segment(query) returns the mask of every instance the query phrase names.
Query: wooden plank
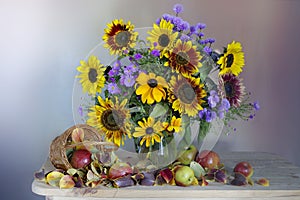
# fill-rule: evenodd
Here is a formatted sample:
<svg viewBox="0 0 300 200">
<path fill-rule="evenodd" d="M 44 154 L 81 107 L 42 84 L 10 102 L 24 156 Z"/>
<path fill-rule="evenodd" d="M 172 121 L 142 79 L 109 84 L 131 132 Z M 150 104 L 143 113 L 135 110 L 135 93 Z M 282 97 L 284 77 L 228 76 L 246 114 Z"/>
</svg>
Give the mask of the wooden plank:
<svg viewBox="0 0 300 200">
<path fill-rule="evenodd" d="M 232 172 L 233 167 L 240 161 L 249 161 L 252 165 L 254 169 L 253 179 L 256 180 L 263 177 L 270 179 L 270 187 L 264 187 L 256 184 L 253 186 L 245 186 L 241 187 L 216 183 L 212 183 L 205 187 L 195 186 L 188 187 L 170 186 L 158 186 L 154 187 L 144 186 L 136 186 L 118 189 L 114 188 L 101 187 L 93 188 L 84 188 L 62 189 L 56 188 L 39 181 L 34 180 L 32 184 L 32 189 L 34 193 L 45 196 L 50 200 L 72 199 L 73 200 L 84 198 L 88 200 L 99 200 L 102 198 L 148 198 L 166 199 L 171 198 L 195 199 L 199 198 L 216 199 L 239 199 L 243 198 L 248 200 L 251 199 L 270 199 L 274 200 L 279 199 L 300 199 L 300 168 L 293 165 L 278 155 L 262 152 L 230 152 L 226 153 L 221 153 L 220 156 L 226 167 L 228 174 Z M 53 169 L 52 163 L 46 162 L 44 166 L 46 170 Z"/>
</svg>

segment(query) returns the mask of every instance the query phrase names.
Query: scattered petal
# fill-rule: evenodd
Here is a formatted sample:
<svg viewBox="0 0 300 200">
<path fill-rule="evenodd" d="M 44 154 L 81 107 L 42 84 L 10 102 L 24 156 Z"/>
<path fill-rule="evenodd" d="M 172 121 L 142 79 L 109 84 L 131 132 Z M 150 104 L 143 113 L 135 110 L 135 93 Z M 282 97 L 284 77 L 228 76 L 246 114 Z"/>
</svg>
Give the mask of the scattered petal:
<svg viewBox="0 0 300 200">
<path fill-rule="evenodd" d="M 59 184 L 60 180 L 64 175 L 63 173 L 56 171 L 51 171 L 53 172 L 48 173 L 46 177 L 46 182 L 50 185 L 52 186 L 59 187 Z"/>
<path fill-rule="evenodd" d="M 268 187 L 270 184 L 269 180 L 265 178 L 262 178 L 258 180 L 257 183 L 258 184 L 263 186 Z"/>
<path fill-rule="evenodd" d="M 128 176 L 121 177 L 113 180 L 113 186 L 117 188 L 132 186 L 134 185 L 134 181 L 131 177 L 130 175 L 126 175 Z"/>
<path fill-rule="evenodd" d="M 162 178 L 167 182 L 165 183 L 169 183 L 174 177 L 173 172 L 168 168 L 165 169 L 160 171 L 160 174 Z"/>
<path fill-rule="evenodd" d="M 62 189 L 66 189 L 73 188 L 75 185 L 75 183 L 73 179 L 70 175 L 65 175 L 60 179 L 59 183 L 59 187 Z"/>
</svg>

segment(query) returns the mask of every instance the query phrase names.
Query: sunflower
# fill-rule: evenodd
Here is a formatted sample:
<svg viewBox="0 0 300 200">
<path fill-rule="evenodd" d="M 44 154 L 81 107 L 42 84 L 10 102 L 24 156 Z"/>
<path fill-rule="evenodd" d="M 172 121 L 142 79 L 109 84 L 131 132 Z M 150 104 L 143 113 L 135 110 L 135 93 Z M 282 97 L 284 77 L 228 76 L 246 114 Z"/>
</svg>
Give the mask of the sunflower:
<svg viewBox="0 0 300 200">
<path fill-rule="evenodd" d="M 242 72 L 242 67 L 243 67 L 245 63 L 244 58 L 244 53 L 242 50 L 242 48 L 241 43 L 233 41 L 230 45 L 229 43 L 227 47 L 225 50 L 224 54 L 217 62 L 220 66 L 220 70 L 219 74 L 221 75 L 229 73 L 231 73 L 237 76 Z"/>
<path fill-rule="evenodd" d="M 147 121 L 144 117 L 143 120 L 138 122 L 139 127 L 137 127 L 135 128 L 135 132 L 133 133 L 133 137 L 142 137 L 140 144 L 141 146 L 146 140 L 146 147 L 149 147 L 151 142 L 151 145 L 154 145 L 155 141 L 159 143 L 161 142 L 162 131 L 165 129 L 160 121 L 155 122 L 154 118 L 148 116 Z"/>
<path fill-rule="evenodd" d="M 97 98 L 99 105 L 96 105 L 90 108 L 90 112 L 88 114 L 89 119 L 87 120 L 87 124 L 97 128 L 99 130 L 103 131 L 107 140 L 114 143 L 119 146 L 124 145 L 124 141 L 126 134 L 131 139 L 130 128 L 130 112 L 125 107 L 127 101 L 126 99 L 119 103 L 118 98 L 115 98 L 115 103 L 108 99 L 104 100 L 99 96 Z"/>
<path fill-rule="evenodd" d="M 162 52 L 161 55 L 163 55 L 164 54 L 166 50 L 170 50 L 172 47 L 174 42 L 178 35 L 178 32 L 173 32 L 173 29 L 174 25 L 169 21 L 164 20 L 166 19 L 162 19 L 160 22 L 159 27 L 157 24 L 153 24 L 153 28 L 151 32 L 150 30 L 148 33 L 150 36 L 147 38 L 150 42 L 153 48 L 160 50 Z"/>
<path fill-rule="evenodd" d="M 165 56 L 169 59 L 165 64 L 165 66 L 169 66 L 175 71 L 184 75 L 191 75 L 198 72 L 198 68 L 202 66 L 200 60 L 202 57 L 198 51 L 196 50 L 196 46 L 193 46 L 191 41 L 187 41 L 185 42 L 178 39 L 175 46 L 172 50 L 172 51 L 166 53 Z"/>
<path fill-rule="evenodd" d="M 232 75 L 234 74 L 226 74 L 224 75 L 219 77 L 219 87 L 220 95 L 222 98 L 226 98 L 229 102 L 231 106 L 238 107 L 239 107 L 242 100 L 245 94 L 245 88 L 242 82 L 242 79 L 238 78 L 239 77 Z"/>
<path fill-rule="evenodd" d="M 145 103 L 152 104 L 156 101 L 156 102 L 160 102 L 161 100 L 166 98 L 166 91 L 163 89 L 168 87 L 168 85 L 166 81 L 163 77 L 159 76 L 157 76 L 153 73 L 149 73 L 149 75 L 148 75 L 143 72 L 141 73 L 140 73 L 136 80 L 138 85 L 136 92 L 137 95 L 141 95 L 141 99 L 143 103 Z"/>
<path fill-rule="evenodd" d="M 83 92 L 88 92 L 89 95 L 94 95 L 98 92 L 101 92 L 101 90 L 104 86 L 105 80 L 104 73 L 105 69 L 96 56 L 90 56 L 87 63 L 83 60 L 79 61 L 81 65 L 77 67 L 77 69 L 80 73 L 80 75 L 76 76 L 76 78 L 80 78 L 80 82 L 82 86 L 83 90 Z"/>
<path fill-rule="evenodd" d="M 168 98 L 170 103 L 172 103 L 172 108 L 180 113 L 185 113 L 189 116 L 195 116 L 199 111 L 203 109 L 204 108 L 200 105 L 204 102 L 203 98 L 207 95 L 205 90 L 204 89 L 204 84 L 200 84 L 200 78 L 188 77 L 190 78 L 185 78 L 181 76 L 172 76 L 170 81 L 169 98 Z"/>
<path fill-rule="evenodd" d="M 108 24 L 106 29 L 104 30 L 105 32 L 103 39 L 105 42 L 104 47 L 110 49 L 110 53 L 119 55 L 120 54 L 125 50 L 129 48 L 133 48 L 135 45 L 135 43 L 138 33 L 133 31 L 134 27 L 134 24 L 133 26 L 129 20 L 126 25 L 125 23 L 124 25 L 123 19 L 117 19 L 113 21 L 111 22 L 113 23 Z"/>
</svg>

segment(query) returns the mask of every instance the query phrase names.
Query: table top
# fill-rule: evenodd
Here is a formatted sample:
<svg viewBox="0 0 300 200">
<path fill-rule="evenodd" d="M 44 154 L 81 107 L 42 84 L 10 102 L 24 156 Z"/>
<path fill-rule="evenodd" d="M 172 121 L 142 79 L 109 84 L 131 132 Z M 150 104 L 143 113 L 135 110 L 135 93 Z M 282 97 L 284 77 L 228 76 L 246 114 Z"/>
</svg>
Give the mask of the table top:
<svg viewBox="0 0 300 200">
<path fill-rule="evenodd" d="M 253 180 L 257 180 L 261 178 L 268 178 L 270 182 L 270 187 L 265 187 L 257 184 L 244 186 L 240 186 L 226 185 L 214 182 L 205 187 L 197 186 L 182 187 L 165 185 L 163 186 L 135 186 L 123 188 L 109 188 L 102 186 L 95 188 L 91 188 L 87 187 L 83 188 L 61 189 L 48 185 L 41 181 L 34 180 L 32 184 L 32 191 L 37 194 L 45 196 L 77 197 L 126 198 L 200 198 L 198 197 L 205 198 L 255 198 L 269 197 L 276 198 L 285 198 L 292 197 L 296 199 L 300 198 L 300 167 L 294 165 L 283 158 L 275 154 L 263 152 L 226 152 L 222 153 L 219 153 L 221 161 L 225 165 L 227 172 L 232 172 L 234 167 L 238 162 L 245 161 L 250 162 L 254 169 Z M 46 171 L 51 168 L 51 164 L 48 160 L 43 167 Z"/>
</svg>

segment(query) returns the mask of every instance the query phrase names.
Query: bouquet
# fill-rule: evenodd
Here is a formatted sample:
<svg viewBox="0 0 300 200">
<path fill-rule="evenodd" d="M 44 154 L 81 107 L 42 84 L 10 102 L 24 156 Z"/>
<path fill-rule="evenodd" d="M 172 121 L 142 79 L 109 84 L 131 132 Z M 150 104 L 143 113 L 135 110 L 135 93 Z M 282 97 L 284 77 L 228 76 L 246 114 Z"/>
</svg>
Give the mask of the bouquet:
<svg viewBox="0 0 300 200">
<path fill-rule="evenodd" d="M 86 123 L 96 128 L 104 135 L 106 140 L 114 143 L 122 147 L 126 139 L 133 140 L 136 153 L 162 151 L 163 147 L 171 143 L 176 139 L 176 149 L 182 149 L 187 147 L 195 140 L 199 142 L 204 138 L 214 122 L 222 122 L 226 127 L 230 127 L 230 121 L 240 118 L 246 120 L 255 116 L 255 112 L 259 107 L 258 103 L 249 101 L 250 94 L 246 92 L 240 75 L 245 64 L 241 43 L 234 41 L 227 45 L 221 53 L 213 49 L 214 38 L 205 38 L 204 31 L 206 25 L 202 23 L 191 25 L 178 16 L 183 10 L 182 5 L 177 4 L 174 8 L 175 15 L 165 14 L 154 23 L 152 28 L 136 29 L 130 21 L 126 22 L 122 19 L 117 19 L 108 24 L 103 36 L 103 47 L 107 49 L 113 57 L 114 61 L 107 65 L 101 64 L 101 59 L 91 54 L 86 61 L 82 60 L 78 69 L 80 82 L 83 90 L 92 98 L 91 105 L 81 105 L 80 109 L 86 111 L 85 116 Z"/>
<path fill-rule="evenodd" d="M 251 94 L 246 91 L 241 74 L 245 65 L 244 53 L 240 42 L 232 41 L 221 51 L 213 48 L 214 38 L 205 37 L 204 31 L 206 27 L 205 23 L 190 24 L 178 16 L 183 10 L 182 5 L 176 4 L 173 8 L 175 15 L 165 14 L 156 20 L 151 28 L 136 28 L 131 22 L 120 19 L 116 19 L 107 24 L 102 38 L 103 42 L 98 47 L 107 51 L 110 55 L 93 50 L 86 59 L 81 61 L 77 69 L 79 73 L 76 77 L 80 86 L 74 92 L 78 91 L 85 96 L 81 97 L 77 112 L 81 121 L 95 128 L 103 137 L 105 141 L 113 143 L 123 150 L 123 155 L 129 157 L 133 154 L 137 155 L 140 161 L 129 163 L 142 169 L 142 162 L 147 167 L 151 166 L 156 169 L 162 168 L 174 162 L 186 150 L 195 151 L 191 149 L 194 144 L 198 147 L 208 134 L 216 132 L 221 133 L 224 126 L 227 133 L 236 129 L 229 122 L 240 119 L 245 120 L 252 119 L 259 108 L 258 101 L 252 102 L 250 98 Z"/>
</svg>

